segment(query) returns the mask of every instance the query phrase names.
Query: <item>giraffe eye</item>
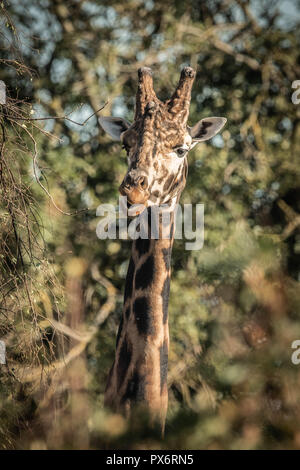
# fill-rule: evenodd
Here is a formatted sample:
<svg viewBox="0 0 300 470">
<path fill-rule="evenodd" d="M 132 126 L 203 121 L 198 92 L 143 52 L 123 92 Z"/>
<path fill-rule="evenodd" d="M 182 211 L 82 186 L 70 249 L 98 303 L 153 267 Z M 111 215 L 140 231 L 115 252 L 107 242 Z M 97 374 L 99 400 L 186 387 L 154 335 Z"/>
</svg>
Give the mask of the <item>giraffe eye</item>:
<svg viewBox="0 0 300 470">
<path fill-rule="evenodd" d="M 176 152 L 178 157 L 182 157 L 181 158 L 185 156 L 187 152 L 187 149 L 183 148 L 179 148 L 175 149 Z"/>
</svg>

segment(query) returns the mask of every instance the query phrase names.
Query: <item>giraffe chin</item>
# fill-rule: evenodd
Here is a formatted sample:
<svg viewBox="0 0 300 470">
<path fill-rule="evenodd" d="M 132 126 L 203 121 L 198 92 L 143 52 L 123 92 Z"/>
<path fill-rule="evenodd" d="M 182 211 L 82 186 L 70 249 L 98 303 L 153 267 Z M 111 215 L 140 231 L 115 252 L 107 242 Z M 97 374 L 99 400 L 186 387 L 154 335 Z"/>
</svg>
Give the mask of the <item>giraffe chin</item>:
<svg viewBox="0 0 300 470">
<path fill-rule="evenodd" d="M 147 200 L 145 203 L 141 204 L 130 204 L 128 208 L 128 216 L 131 217 L 135 217 L 141 214 L 147 207 Z"/>
<path fill-rule="evenodd" d="M 133 189 L 128 195 L 127 193 L 127 202 L 128 214 L 130 217 L 134 217 L 140 215 L 148 205 L 148 196 L 137 189 Z"/>
</svg>

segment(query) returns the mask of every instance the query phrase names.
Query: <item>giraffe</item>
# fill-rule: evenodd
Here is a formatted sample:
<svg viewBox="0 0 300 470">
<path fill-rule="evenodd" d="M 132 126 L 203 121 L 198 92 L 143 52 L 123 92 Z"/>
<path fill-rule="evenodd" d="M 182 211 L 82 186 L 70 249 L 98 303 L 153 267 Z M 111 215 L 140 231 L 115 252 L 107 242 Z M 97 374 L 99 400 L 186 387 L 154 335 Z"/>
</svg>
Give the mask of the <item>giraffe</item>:
<svg viewBox="0 0 300 470">
<path fill-rule="evenodd" d="M 169 208 L 169 223 L 162 234 L 162 215 L 158 220 L 159 237 L 133 240 L 131 253 L 125 286 L 123 312 L 117 335 L 115 358 L 108 377 L 105 393 L 105 404 L 117 412 L 124 412 L 128 415 L 138 405 L 146 409 L 152 423 L 158 423 L 163 434 L 167 410 L 168 400 L 167 378 L 169 345 L 168 308 L 171 268 L 171 254 L 174 237 L 174 209 L 186 184 L 188 164 L 187 159 L 188 151 L 200 142 L 210 139 L 220 131 L 226 122 L 226 118 L 220 117 L 204 118 L 192 127 L 187 126 L 192 86 L 196 72 L 190 67 L 183 67 L 178 85 L 171 98 L 164 102 L 160 101 L 155 94 L 151 69 L 147 67 L 138 69 L 138 85 L 134 120 L 132 124 L 122 118 L 101 116 L 99 120 L 102 127 L 113 139 L 121 142 L 127 153 L 128 169 L 119 189 L 122 195 L 127 196 L 128 206 L 137 204 L 147 211 L 149 227 L 155 223 L 150 215 L 151 208 L 163 205 Z"/>
</svg>

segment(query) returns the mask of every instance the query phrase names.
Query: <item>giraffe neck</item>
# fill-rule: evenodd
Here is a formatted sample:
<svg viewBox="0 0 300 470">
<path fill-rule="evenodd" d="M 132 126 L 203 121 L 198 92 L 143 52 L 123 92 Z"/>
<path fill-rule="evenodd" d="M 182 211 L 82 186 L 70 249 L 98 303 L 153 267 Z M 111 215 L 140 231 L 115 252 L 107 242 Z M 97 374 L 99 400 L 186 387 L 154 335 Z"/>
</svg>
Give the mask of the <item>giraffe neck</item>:
<svg viewBox="0 0 300 470">
<path fill-rule="evenodd" d="M 115 359 L 109 375 L 105 396 L 106 404 L 118 411 L 124 409 L 129 412 L 135 403 L 146 408 L 150 415 L 152 421 L 159 421 L 163 429 L 167 408 L 168 396 L 167 387 L 168 352 L 169 346 L 168 315 L 168 306 L 170 282 L 170 264 L 174 233 L 174 213 L 170 213 L 170 223 L 168 228 L 169 234 L 169 239 L 164 238 L 154 239 L 138 239 L 134 241 L 126 279 L 123 312 L 118 332 Z"/>
</svg>

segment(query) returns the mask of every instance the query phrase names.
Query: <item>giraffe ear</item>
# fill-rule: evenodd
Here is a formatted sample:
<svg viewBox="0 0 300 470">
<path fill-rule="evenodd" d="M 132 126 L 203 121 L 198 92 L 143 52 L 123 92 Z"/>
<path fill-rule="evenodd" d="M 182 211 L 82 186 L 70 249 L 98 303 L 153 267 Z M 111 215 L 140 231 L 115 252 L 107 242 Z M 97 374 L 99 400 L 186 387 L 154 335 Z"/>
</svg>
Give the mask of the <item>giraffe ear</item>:
<svg viewBox="0 0 300 470">
<path fill-rule="evenodd" d="M 129 122 L 122 118 L 114 117 L 106 117 L 100 116 L 99 118 L 99 122 L 104 131 L 110 135 L 114 140 L 116 140 L 120 141 L 120 137 L 122 133 L 123 132 L 127 130 L 131 125 Z"/>
<path fill-rule="evenodd" d="M 227 121 L 227 119 L 223 117 L 211 117 L 209 118 L 205 118 L 201 120 L 196 124 L 192 127 L 188 127 L 189 132 L 192 138 L 192 146 L 195 146 L 197 143 L 208 140 L 216 135 L 223 127 Z"/>
</svg>

